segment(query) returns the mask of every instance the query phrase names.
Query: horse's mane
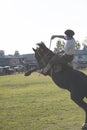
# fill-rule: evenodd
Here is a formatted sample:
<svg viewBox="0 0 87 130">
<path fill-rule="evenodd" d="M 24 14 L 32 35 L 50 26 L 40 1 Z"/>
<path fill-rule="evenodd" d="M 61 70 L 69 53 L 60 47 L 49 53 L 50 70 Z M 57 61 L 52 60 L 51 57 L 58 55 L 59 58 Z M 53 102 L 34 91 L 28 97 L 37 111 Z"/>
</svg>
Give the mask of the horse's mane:
<svg viewBox="0 0 87 130">
<path fill-rule="evenodd" d="M 47 65 L 49 61 L 55 54 L 54 52 L 47 48 L 45 44 L 43 43 L 45 42 L 39 42 L 41 43 L 37 43 L 37 47 L 38 46 L 35 50 L 33 47 L 33 49 L 35 53 L 35 57 L 38 63 L 40 69 L 42 69 Z M 62 65 L 61 65 L 63 69 L 64 67 L 64 70 L 69 69 L 70 69 L 72 68 L 67 65 Z M 56 66 L 58 66 L 57 64 Z"/>
<path fill-rule="evenodd" d="M 54 53 L 52 51 L 48 49 L 44 43 L 45 42 L 39 42 L 41 43 L 37 43 L 37 47 L 38 46 L 35 50 L 33 47 L 33 49 L 35 53 L 35 57 L 41 69 L 42 68 L 46 66 L 46 65 L 49 61 L 54 55 Z"/>
</svg>

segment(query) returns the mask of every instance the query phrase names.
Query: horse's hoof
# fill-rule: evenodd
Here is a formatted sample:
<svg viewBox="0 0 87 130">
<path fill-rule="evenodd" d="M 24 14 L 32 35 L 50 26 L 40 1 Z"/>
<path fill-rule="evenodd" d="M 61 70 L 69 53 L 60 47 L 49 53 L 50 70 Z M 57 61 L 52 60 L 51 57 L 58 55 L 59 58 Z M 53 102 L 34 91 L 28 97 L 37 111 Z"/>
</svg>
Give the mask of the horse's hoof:
<svg viewBox="0 0 87 130">
<path fill-rule="evenodd" d="M 26 71 L 28 72 L 25 72 L 24 76 L 29 76 L 31 73 L 31 71 Z"/>
<path fill-rule="evenodd" d="M 82 126 L 82 130 L 87 130 L 87 123 L 84 123 Z"/>
</svg>

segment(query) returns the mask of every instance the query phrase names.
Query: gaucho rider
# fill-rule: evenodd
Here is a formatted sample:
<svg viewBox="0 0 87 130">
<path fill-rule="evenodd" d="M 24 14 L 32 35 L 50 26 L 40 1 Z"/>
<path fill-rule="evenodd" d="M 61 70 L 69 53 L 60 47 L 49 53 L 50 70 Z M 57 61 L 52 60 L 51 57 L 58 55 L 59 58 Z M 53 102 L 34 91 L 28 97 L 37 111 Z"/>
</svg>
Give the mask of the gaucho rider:
<svg viewBox="0 0 87 130">
<path fill-rule="evenodd" d="M 56 38 L 56 37 L 64 39 L 66 42 L 64 48 L 63 52 L 62 50 L 63 53 L 64 54 L 59 56 L 59 54 L 57 55 L 56 53 L 52 58 L 51 60 L 50 58 L 50 60 L 46 67 L 44 68 L 42 73 L 45 74 L 52 68 L 50 67 L 52 67 L 57 64 L 67 64 L 67 63 L 72 61 L 74 57 L 75 44 L 75 40 L 73 36 L 75 35 L 73 34 L 75 34 L 73 30 L 68 29 L 67 31 L 66 29 L 65 33 L 64 31 L 65 35 L 54 35 L 50 38 L 52 39 Z"/>
</svg>

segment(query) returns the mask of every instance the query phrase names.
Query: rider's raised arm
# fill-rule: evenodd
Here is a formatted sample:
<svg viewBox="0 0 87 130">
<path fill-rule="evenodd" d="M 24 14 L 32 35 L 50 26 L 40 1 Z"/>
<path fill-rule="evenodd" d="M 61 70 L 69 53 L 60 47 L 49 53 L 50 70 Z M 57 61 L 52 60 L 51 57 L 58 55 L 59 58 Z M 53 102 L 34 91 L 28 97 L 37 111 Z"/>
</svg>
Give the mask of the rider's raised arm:
<svg viewBox="0 0 87 130">
<path fill-rule="evenodd" d="M 58 38 L 66 39 L 65 38 L 65 36 L 63 35 L 52 35 L 51 39 Z"/>
</svg>

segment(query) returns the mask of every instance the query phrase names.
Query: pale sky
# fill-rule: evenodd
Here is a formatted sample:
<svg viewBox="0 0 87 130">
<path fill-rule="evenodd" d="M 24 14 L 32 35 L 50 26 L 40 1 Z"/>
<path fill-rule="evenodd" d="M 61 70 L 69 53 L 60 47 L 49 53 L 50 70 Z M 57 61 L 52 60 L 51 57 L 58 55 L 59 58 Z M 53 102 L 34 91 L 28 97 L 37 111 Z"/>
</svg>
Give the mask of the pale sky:
<svg viewBox="0 0 87 130">
<path fill-rule="evenodd" d="M 45 42 L 46 46 L 49 47 L 50 41 L 50 37 L 53 35 L 58 34 L 56 35 L 64 34 L 64 31 L 67 29 L 71 29 L 75 31 L 75 39 L 81 42 L 87 37 L 87 0 L 0 0 L 0 50 L 4 50 L 5 52 L 5 54 L 14 54 L 15 50 L 18 50 L 20 54 L 22 54 L 33 53 L 32 48 L 32 47 L 36 47 L 36 43 L 40 42 L 41 41 Z M 55 40 L 53 40 L 52 44 L 55 48 L 56 44 L 56 41 L 58 39 L 55 39 Z"/>
</svg>

